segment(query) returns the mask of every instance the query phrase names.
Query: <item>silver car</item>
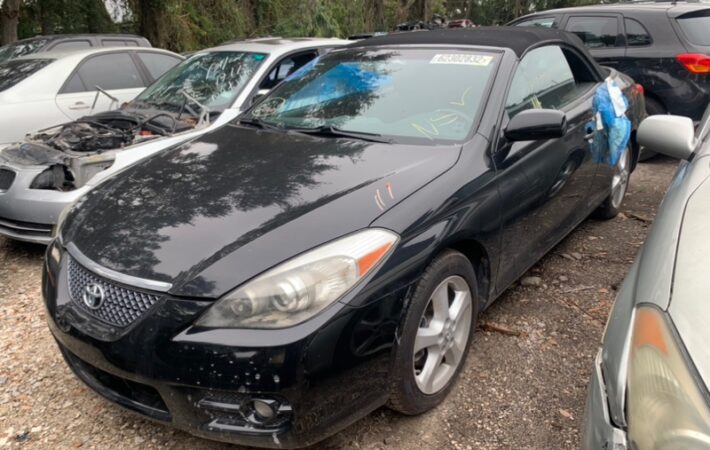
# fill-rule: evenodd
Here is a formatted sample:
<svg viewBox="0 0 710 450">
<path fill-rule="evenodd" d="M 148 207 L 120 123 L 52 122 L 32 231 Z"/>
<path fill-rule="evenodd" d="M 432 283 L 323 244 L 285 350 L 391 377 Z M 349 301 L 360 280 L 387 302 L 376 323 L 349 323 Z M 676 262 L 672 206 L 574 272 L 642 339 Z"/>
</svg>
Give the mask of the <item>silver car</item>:
<svg viewBox="0 0 710 450">
<path fill-rule="evenodd" d="M 62 210 L 95 186 L 114 174 L 155 153 L 194 138 L 227 123 L 237 117 L 242 110 L 290 74 L 330 49 L 351 42 L 337 39 L 290 39 L 268 38 L 239 41 L 198 52 L 168 72 L 129 103 L 119 109 L 84 117 L 79 120 L 37 132 L 20 145 L 9 146 L 0 151 L 0 234 L 14 239 L 46 244 L 51 240 L 51 232 Z"/>
<path fill-rule="evenodd" d="M 710 292 L 710 164 L 710 106 L 696 131 L 690 119 L 676 116 L 650 116 L 639 126 L 638 143 L 656 152 L 679 158 L 682 162 L 659 210 L 653 226 L 643 247 L 619 291 L 603 337 L 603 346 L 596 358 L 588 393 L 583 444 L 584 449 L 710 449 L 710 327 L 710 303 L 705 303 Z"/>
</svg>

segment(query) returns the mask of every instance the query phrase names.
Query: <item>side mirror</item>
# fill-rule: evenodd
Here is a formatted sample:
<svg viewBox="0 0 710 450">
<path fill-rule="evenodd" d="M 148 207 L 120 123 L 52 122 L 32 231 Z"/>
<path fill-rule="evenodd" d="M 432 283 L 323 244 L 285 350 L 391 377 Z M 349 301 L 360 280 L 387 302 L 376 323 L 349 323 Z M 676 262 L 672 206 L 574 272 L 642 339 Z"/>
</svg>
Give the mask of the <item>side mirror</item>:
<svg viewBox="0 0 710 450">
<path fill-rule="evenodd" d="M 270 89 L 259 89 L 256 93 L 252 98 L 251 103 L 254 104 L 270 92 Z"/>
<path fill-rule="evenodd" d="M 531 109 L 520 112 L 511 119 L 505 130 L 505 136 L 510 141 L 522 141 L 541 140 L 557 138 L 564 136 L 567 131 L 567 123 L 566 116 L 562 111 L 547 109 Z"/>
<path fill-rule="evenodd" d="M 646 118 L 640 125 L 637 134 L 637 140 L 641 147 L 645 147 L 652 151 L 683 160 L 689 159 L 693 153 L 696 145 L 695 131 L 693 122 L 690 118 L 670 115 L 654 115 Z"/>
</svg>

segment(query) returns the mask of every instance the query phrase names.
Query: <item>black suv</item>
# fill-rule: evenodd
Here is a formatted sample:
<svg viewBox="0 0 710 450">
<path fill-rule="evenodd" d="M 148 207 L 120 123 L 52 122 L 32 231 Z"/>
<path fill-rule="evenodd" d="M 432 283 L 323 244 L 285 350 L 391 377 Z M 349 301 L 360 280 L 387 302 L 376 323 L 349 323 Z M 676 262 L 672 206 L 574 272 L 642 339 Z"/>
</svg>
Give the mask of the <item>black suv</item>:
<svg viewBox="0 0 710 450">
<path fill-rule="evenodd" d="M 0 47 L 0 62 L 17 57 L 35 53 L 51 51 L 67 51 L 103 47 L 151 47 L 151 43 L 145 38 L 137 35 L 129 34 L 62 34 L 56 35 L 38 36 L 17 41 L 17 42 Z"/>
<path fill-rule="evenodd" d="M 651 114 L 669 113 L 688 116 L 697 121 L 701 118 L 710 99 L 710 5 L 687 3 L 635 3 L 578 7 L 550 10 L 521 17 L 509 24 L 519 26 L 534 26 L 563 29 L 579 36 L 600 64 L 613 67 L 635 79 L 645 89 L 647 110 Z"/>
</svg>

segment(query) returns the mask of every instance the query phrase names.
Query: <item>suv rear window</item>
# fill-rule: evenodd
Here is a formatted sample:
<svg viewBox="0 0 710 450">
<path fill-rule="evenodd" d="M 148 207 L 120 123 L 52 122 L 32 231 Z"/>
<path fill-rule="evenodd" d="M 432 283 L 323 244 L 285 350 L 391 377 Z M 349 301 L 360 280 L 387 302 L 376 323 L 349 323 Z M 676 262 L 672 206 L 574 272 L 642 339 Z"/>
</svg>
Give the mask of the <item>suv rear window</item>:
<svg viewBox="0 0 710 450">
<path fill-rule="evenodd" d="M 683 32 L 691 43 L 693 44 L 705 46 L 710 46 L 710 32 L 707 31 L 710 29 L 710 9 L 695 12 L 684 15 L 678 18 L 677 21 Z"/>
<path fill-rule="evenodd" d="M 27 59 L 25 60 L 12 60 L 0 63 L 0 92 L 1 92 L 14 86 L 46 66 L 52 62 L 52 59 Z"/>
</svg>

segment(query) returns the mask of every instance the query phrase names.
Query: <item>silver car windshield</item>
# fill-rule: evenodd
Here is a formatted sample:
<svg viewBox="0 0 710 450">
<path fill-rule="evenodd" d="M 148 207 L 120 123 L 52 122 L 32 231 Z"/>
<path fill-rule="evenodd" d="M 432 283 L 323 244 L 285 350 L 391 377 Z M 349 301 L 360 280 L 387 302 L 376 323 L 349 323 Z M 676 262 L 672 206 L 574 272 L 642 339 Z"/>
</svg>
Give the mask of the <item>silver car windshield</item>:
<svg viewBox="0 0 710 450">
<path fill-rule="evenodd" d="M 333 52 L 307 65 L 289 77 L 251 111 L 250 116 L 264 123 L 299 131 L 332 130 L 399 138 L 435 141 L 462 141 L 469 135 L 477 116 L 498 58 L 497 53 L 456 49 L 399 49 L 357 49 Z"/>
<path fill-rule="evenodd" d="M 10 88 L 32 75 L 52 62 L 52 59 L 22 59 L 18 60 L 11 60 L 0 63 L 0 92 Z"/>
<path fill-rule="evenodd" d="M 224 52 L 220 51 L 197 54 L 173 68 L 136 97 L 133 103 L 136 107 L 145 106 L 171 110 L 181 110 L 186 101 L 185 94 L 213 111 L 220 111 L 230 107 L 239 93 L 266 59 L 267 55 L 262 53 L 238 52 Z"/>
</svg>

